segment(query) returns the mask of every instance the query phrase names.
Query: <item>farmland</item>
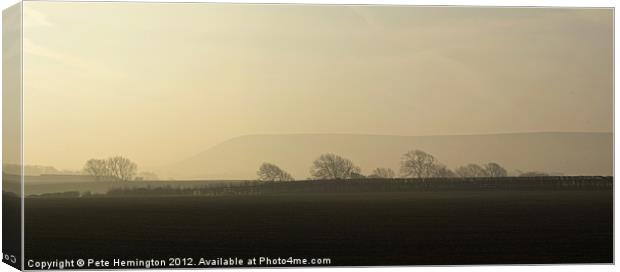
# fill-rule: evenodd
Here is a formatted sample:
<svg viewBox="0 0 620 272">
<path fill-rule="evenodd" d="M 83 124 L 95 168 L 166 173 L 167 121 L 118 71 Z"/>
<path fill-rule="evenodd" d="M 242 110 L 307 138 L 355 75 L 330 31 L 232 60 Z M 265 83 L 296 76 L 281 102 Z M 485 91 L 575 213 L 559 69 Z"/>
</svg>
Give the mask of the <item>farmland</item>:
<svg viewBox="0 0 620 272">
<path fill-rule="evenodd" d="M 298 193 L 208 197 L 200 196 L 142 196 L 75 198 L 27 198 L 25 205 L 25 259 L 92 258 L 156 258 L 179 257 L 183 258 L 274 257 L 331 258 L 331 265 L 432 265 L 530 263 L 613 263 L 613 191 L 609 188 L 558 190 L 529 190 L 413 190 L 402 192 L 370 192 Z"/>
<path fill-rule="evenodd" d="M 2 236 L 3 240 L 2 245 L 2 253 L 8 255 L 8 258 L 3 258 L 6 263 L 17 268 L 21 267 L 21 241 L 20 237 L 21 233 L 21 198 L 17 195 L 13 193 L 3 191 L 2 198 L 2 222 L 3 220 Z"/>
</svg>

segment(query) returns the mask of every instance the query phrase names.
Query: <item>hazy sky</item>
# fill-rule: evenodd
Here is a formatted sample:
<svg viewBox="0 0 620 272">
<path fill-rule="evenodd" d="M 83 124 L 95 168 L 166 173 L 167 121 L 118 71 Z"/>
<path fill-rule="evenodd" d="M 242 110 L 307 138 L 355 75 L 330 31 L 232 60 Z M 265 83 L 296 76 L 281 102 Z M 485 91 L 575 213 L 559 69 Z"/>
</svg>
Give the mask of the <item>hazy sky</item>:
<svg viewBox="0 0 620 272">
<path fill-rule="evenodd" d="M 612 9 L 483 8 L 380 6 L 337 6 L 129 3 L 78 3 L 24 2 L 24 77 L 25 159 L 27 164 L 53 165 L 59 168 L 80 168 L 88 158 L 124 154 L 143 166 L 157 166 L 184 159 L 230 138 L 246 134 L 315 133 L 347 133 L 409 135 L 465 134 L 546 131 L 612 131 Z"/>
</svg>

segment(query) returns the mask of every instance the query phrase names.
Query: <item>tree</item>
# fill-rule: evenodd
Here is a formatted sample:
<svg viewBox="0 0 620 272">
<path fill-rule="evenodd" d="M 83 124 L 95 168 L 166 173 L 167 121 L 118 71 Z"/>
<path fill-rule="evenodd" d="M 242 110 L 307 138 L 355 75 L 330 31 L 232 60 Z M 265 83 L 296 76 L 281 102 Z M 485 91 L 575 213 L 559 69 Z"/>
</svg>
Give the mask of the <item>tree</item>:
<svg viewBox="0 0 620 272">
<path fill-rule="evenodd" d="M 394 171 L 390 168 L 375 168 L 372 173 L 369 177 L 370 178 L 376 178 L 393 179 L 396 175 Z"/>
<path fill-rule="evenodd" d="M 404 177 L 425 178 L 432 177 L 437 168 L 438 162 L 432 155 L 420 150 L 413 150 L 404 154 L 401 159 L 401 173 Z"/>
<path fill-rule="evenodd" d="M 109 171 L 108 166 L 105 160 L 95 159 L 91 159 L 86 162 L 86 163 L 83 169 L 85 173 L 92 176 L 98 181 L 106 179 L 109 179 L 111 176 Z"/>
<path fill-rule="evenodd" d="M 497 163 L 492 162 L 485 164 L 485 169 L 489 177 L 506 177 L 507 175 L 507 170 Z"/>
<path fill-rule="evenodd" d="M 278 181 L 292 181 L 294 180 L 292 176 L 277 166 L 273 164 L 269 163 L 263 163 L 259 168 L 257 172 L 258 180 L 271 182 Z"/>
<path fill-rule="evenodd" d="M 114 156 L 106 160 L 110 174 L 115 180 L 124 181 L 128 181 L 132 180 L 136 173 L 137 165 L 127 158 L 120 156 Z"/>
<path fill-rule="evenodd" d="M 445 178 L 454 177 L 455 175 L 455 173 L 446 166 L 438 163 L 434 165 L 431 170 L 431 177 Z"/>
<path fill-rule="evenodd" d="M 485 169 L 479 165 L 477 164 L 468 164 L 460 167 L 455 170 L 456 174 L 461 177 L 488 177 L 489 175 Z"/>
<path fill-rule="evenodd" d="M 137 165 L 130 160 L 124 157 L 120 156 L 115 156 L 107 159 L 94 159 L 88 160 L 84 167 L 84 171 L 88 174 L 95 177 L 96 180 L 109 180 L 128 181 L 132 180 L 136 173 L 137 169 Z"/>
<path fill-rule="evenodd" d="M 339 156 L 334 154 L 323 154 L 314 161 L 310 171 L 311 177 L 318 179 L 334 179 L 338 180 L 343 179 L 350 179 L 357 176 L 361 171 L 361 169 L 348 159 Z"/>
</svg>

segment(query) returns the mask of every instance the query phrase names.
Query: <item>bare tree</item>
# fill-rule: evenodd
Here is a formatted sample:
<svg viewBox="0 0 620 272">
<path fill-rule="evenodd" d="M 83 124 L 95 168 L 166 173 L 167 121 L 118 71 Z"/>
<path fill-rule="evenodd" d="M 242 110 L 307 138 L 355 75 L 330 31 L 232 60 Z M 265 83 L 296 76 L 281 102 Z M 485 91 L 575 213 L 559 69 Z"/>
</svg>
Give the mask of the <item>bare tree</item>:
<svg viewBox="0 0 620 272">
<path fill-rule="evenodd" d="M 492 162 L 485 164 L 485 169 L 489 177 L 506 177 L 507 175 L 507 170 L 497 163 Z"/>
<path fill-rule="evenodd" d="M 310 171 L 311 177 L 318 179 L 350 179 L 357 176 L 361 171 L 361 169 L 348 159 L 339 156 L 334 154 L 323 154 L 314 161 Z"/>
<path fill-rule="evenodd" d="M 436 169 L 438 162 L 432 155 L 420 150 L 413 150 L 404 154 L 401 159 L 401 174 L 405 177 L 423 178 L 432 177 Z"/>
<path fill-rule="evenodd" d="M 432 168 L 431 173 L 431 177 L 446 178 L 454 177 L 456 176 L 455 173 L 446 166 L 442 164 L 436 163 Z"/>
<path fill-rule="evenodd" d="M 275 165 L 270 163 L 263 163 L 259 168 L 257 172 L 258 178 L 261 181 L 266 181 L 270 182 L 277 181 L 292 181 L 295 179 L 291 175 Z"/>
<path fill-rule="evenodd" d="M 127 158 L 120 156 L 115 156 L 107 159 L 106 161 L 110 174 L 114 179 L 121 181 L 128 181 L 132 180 L 136 173 L 137 165 Z"/>
<path fill-rule="evenodd" d="M 380 178 L 391 179 L 395 177 L 396 175 L 394 171 L 390 168 L 375 168 L 372 173 L 369 177 L 370 178 Z"/>
<path fill-rule="evenodd" d="M 489 175 L 485 169 L 479 165 L 477 164 L 468 164 L 460 167 L 455 170 L 456 174 L 461 177 L 488 177 Z"/>
<path fill-rule="evenodd" d="M 128 181 L 133 179 L 136 174 L 137 168 L 136 164 L 130 160 L 124 157 L 120 156 L 116 156 L 106 159 L 91 159 L 87 161 L 84 167 L 83 171 L 92 176 L 97 180 L 109 180 Z"/>
<path fill-rule="evenodd" d="M 86 163 L 83 169 L 83 171 L 89 175 L 94 176 L 95 180 L 99 181 L 107 179 L 110 179 L 111 175 L 107 164 L 105 160 L 95 159 L 91 159 L 86 162 Z"/>
</svg>

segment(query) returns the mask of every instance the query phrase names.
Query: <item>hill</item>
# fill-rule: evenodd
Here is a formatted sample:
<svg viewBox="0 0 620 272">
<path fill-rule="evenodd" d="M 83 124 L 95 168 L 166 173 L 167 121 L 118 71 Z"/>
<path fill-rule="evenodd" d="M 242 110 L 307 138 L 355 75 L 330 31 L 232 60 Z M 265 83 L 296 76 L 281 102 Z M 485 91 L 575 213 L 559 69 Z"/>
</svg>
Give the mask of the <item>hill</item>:
<svg viewBox="0 0 620 272">
<path fill-rule="evenodd" d="M 419 149 L 432 154 L 449 167 L 453 168 L 471 162 L 477 163 L 496 162 L 504 166 L 510 171 L 538 170 L 557 174 L 574 175 L 612 175 L 613 138 L 612 133 L 517 133 L 511 134 L 425 136 L 400 136 L 333 134 L 250 135 L 233 138 L 183 161 L 159 169 L 160 176 L 181 179 L 254 179 L 259 165 L 263 162 L 272 162 L 287 170 L 297 179 L 307 179 L 312 161 L 322 153 L 335 153 L 350 159 L 362 168 L 363 173 L 367 174 L 377 167 L 390 167 L 398 172 L 400 156 L 408 150 Z"/>
</svg>

